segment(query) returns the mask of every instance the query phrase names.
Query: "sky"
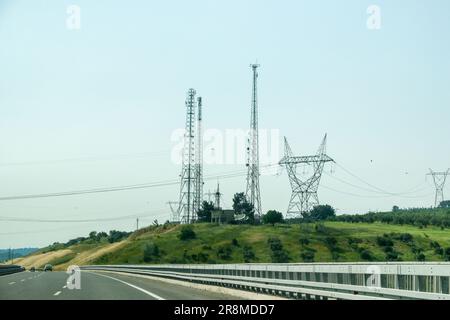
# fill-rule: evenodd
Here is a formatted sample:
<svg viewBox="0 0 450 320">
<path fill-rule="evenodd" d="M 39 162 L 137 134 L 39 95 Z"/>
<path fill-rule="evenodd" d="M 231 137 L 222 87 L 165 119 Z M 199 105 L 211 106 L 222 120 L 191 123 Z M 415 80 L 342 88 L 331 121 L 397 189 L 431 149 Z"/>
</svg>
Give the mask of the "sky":
<svg viewBox="0 0 450 320">
<path fill-rule="evenodd" d="M 262 132 L 272 132 L 269 164 L 283 156 L 282 137 L 286 136 L 295 155 L 314 155 L 324 135 L 328 133 L 327 154 L 336 161 L 336 166 L 326 165 L 319 190 L 320 201 L 334 206 L 339 214 L 389 210 L 394 204 L 403 207 L 428 207 L 434 205 L 434 187 L 427 170 L 443 171 L 450 167 L 450 89 L 449 2 L 444 0 L 370 0 L 281 0 L 212 1 L 76 0 L 0 0 L 0 197 L 122 186 L 179 179 L 181 167 L 171 156 L 178 143 L 172 138 L 184 127 L 186 91 L 193 87 L 203 99 L 203 128 L 211 135 L 246 130 L 250 124 L 251 76 L 250 63 L 260 63 L 258 82 L 259 126 Z M 52 198 L 0 201 L 0 216 L 29 220 L 20 222 L 0 220 L 0 248 L 44 245 L 85 235 L 90 231 L 133 230 L 136 225 L 135 216 L 140 216 L 140 226 L 168 220 L 171 213 L 166 201 L 178 201 L 179 185 L 172 184 L 154 188 Z M 272 209 L 286 212 L 291 192 L 286 171 L 276 169 L 260 177 L 263 212 Z M 244 175 L 228 179 L 208 179 L 204 191 L 214 190 L 219 181 L 225 207 L 231 207 L 233 194 L 245 190 Z M 228 172 L 245 172 L 245 164 L 227 161 L 205 164 L 205 175 L 213 177 Z M 236 145 L 226 139 L 222 146 L 214 143 L 205 145 L 205 153 L 226 152 Z M 367 21 L 374 16 L 366 10 L 374 4 L 379 8 L 379 29 L 369 28 Z M 74 220 L 98 220 L 87 222 L 30 222 L 29 219 Z M 80 9 L 78 16 L 68 9 L 72 4 Z"/>
</svg>

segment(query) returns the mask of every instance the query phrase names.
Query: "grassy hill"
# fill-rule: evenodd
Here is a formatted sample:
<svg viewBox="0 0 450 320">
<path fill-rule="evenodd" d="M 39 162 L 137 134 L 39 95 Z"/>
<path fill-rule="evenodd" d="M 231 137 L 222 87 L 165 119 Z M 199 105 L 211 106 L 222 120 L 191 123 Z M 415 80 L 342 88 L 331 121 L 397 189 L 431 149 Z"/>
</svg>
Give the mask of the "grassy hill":
<svg viewBox="0 0 450 320">
<path fill-rule="evenodd" d="M 441 261 L 450 259 L 450 230 L 434 226 L 415 226 L 395 225 L 378 222 L 370 223 L 353 223 L 334 221 L 321 223 L 285 224 L 270 226 L 196 224 L 190 227 L 196 236 L 192 239 L 180 240 L 180 234 L 185 226 L 169 224 L 144 228 L 133 233 L 119 242 L 111 243 L 103 240 L 95 241 L 88 238 L 76 244 L 51 246 L 43 249 L 27 257 L 17 260 L 18 265 L 41 267 L 46 263 L 51 263 L 58 269 L 65 269 L 68 265 L 102 264 L 214 263 L 271 262 L 345 262 L 368 261 Z"/>
</svg>

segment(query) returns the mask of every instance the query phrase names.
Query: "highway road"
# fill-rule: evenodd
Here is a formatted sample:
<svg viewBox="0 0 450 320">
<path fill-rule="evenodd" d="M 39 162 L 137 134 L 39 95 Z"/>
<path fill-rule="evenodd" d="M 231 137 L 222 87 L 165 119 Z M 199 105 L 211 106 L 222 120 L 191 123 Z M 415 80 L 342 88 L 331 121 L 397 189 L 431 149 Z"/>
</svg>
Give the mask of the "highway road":
<svg viewBox="0 0 450 320">
<path fill-rule="evenodd" d="M 9 275 L 0 276 L 0 300 L 9 300 L 14 299 L 23 300 L 227 300 L 236 298 L 218 293 L 210 292 L 155 280 L 112 273 L 92 272 L 81 271 L 81 289 L 68 289 L 66 282 L 69 276 L 64 272 L 31 272 L 27 271 Z"/>
</svg>

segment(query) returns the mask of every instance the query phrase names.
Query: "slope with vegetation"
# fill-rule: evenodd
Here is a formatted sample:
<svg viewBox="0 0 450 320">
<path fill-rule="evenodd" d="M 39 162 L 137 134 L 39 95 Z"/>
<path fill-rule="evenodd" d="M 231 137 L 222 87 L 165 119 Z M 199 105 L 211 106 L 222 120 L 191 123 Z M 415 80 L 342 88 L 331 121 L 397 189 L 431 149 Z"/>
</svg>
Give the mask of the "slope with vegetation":
<svg viewBox="0 0 450 320">
<path fill-rule="evenodd" d="M 266 225 L 237 224 L 233 225 L 219 225 L 207 223 L 201 223 L 188 226 L 166 223 L 162 225 L 155 224 L 137 231 L 129 235 L 124 233 L 115 243 L 102 235 L 99 239 L 96 233 L 91 233 L 89 237 L 63 244 L 54 244 L 22 260 L 38 267 L 50 262 L 58 269 L 63 269 L 72 264 L 111 264 L 212 263 L 319 262 L 395 261 L 450 261 L 450 230 L 438 226 L 397 225 L 374 221 L 370 223 L 361 222 L 351 223 L 340 221 L 313 221 L 293 224 L 272 222 L 278 219 L 278 213 L 272 213 Z"/>
</svg>

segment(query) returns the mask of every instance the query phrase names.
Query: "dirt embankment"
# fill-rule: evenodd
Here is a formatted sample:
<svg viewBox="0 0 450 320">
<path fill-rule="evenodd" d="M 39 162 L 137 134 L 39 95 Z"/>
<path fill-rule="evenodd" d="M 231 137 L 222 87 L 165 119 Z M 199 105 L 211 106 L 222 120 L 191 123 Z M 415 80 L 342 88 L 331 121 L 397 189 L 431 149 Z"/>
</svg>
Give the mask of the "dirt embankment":
<svg viewBox="0 0 450 320">
<path fill-rule="evenodd" d="M 32 255 L 22 258 L 17 259 L 14 263 L 23 266 L 28 269 L 29 268 L 35 266 L 33 267 L 39 268 L 43 267 L 45 264 L 50 263 L 50 262 L 63 257 L 67 255 L 72 254 L 72 250 L 68 249 L 64 249 L 62 250 L 54 251 L 45 253 L 41 253 Z"/>
<path fill-rule="evenodd" d="M 14 264 L 23 266 L 28 269 L 32 267 L 41 268 L 47 264 L 53 264 L 54 270 L 61 271 L 65 271 L 70 265 L 87 265 L 104 255 L 119 249 L 127 244 L 127 240 L 116 243 L 103 245 L 85 251 L 77 252 L 77 248 L 70 248 L 44 253 L 36 253 L 26 257 L 15 259 Z"/>
</svg>

